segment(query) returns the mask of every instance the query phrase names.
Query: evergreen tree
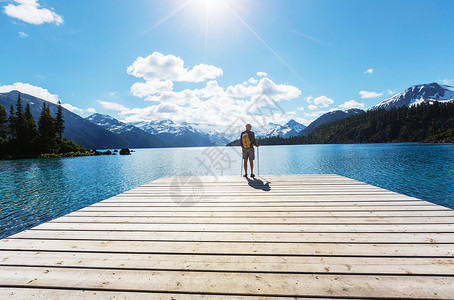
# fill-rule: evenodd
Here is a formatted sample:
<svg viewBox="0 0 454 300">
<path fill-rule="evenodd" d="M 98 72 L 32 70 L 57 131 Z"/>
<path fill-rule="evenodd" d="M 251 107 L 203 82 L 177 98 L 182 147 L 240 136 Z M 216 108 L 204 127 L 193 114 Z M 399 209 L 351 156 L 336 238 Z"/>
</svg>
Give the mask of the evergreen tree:
<svg viewBox="0 0 454 300">
<path fill-rule="evenodd" d="M 60 141 L 62 139 L 62 135 L 65 128 L 64 125 L 63 112 L 61 102 L 59 99 L 58 104 L 58 108 L 56 116 L 56 130 Z"/>
<path fill-rule="evenodd" d="M 51 116 L 49 108 L 44 102 L 43 105 L 40 117 L 38 123 L 39 129 L 38 127 L 39 139 L 39 146 L 41 153 L 51 153 L 55 150 L 57 133 L 56 130 L 55 119 Z"/>
<path fill-rule="evenodd" d="M 36 152 L 35 145 L 36 140 L 38 134 L 35 121 L 31 112 L 30 104 L 28 103 L 27 103 L 24 114 L 24 120 L 23 137 L 25 152 L 26 153 L 28 154 Z"/>
<path fill-rule="evenodd" d="M 10 111 L 8 119 L 8 127 L 9 131 L 8 133 L 10 137 L 11 140 L 15 140 L 17 136 L 16 125 L 16 118 L 14 106 L 11 103 L 10 110 Z"/>
<path fill-rule="evenodd" d="M 0 106 L 0 138 L 5 139 L 6 139 L 7 135 L 7 125 L 8 119 L 7 114 L 5 109 L 1 104 Z"/>
<path fill-rule="evenodd" d="M 23 105 L 22 106 L 21 96 L 19 92 L 17 101 L 16 108 L 15 129 L 17 133 L 17 139 L 21 139 L 22 137 L 24 127 L 25 123 Z"/>
<path fill-rule="evenodd" d="M 14 126 L 13 131 L 15 132 L 16 136 L 12 144 L 14 151 L 18 154 L 24 154 L 27 152 L 26 145 L 27 143 L 25 135 L 25 122 L 24 111 L 21 99 L 21 95 L 19 94 L 18 93 L 18 98 L 16 106 L 16 110 L 14 122 Z"/>
</svg>

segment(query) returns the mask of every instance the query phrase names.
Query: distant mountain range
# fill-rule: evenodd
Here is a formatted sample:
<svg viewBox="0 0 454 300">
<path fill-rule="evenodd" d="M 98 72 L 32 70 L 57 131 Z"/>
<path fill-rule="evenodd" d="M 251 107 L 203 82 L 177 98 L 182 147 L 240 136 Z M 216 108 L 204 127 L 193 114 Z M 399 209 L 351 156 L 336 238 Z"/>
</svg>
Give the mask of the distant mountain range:
<svg viewBox="0 0 454 300">
<path fill-rule="evenodd" d="M 95 113 L 85 119 L 115 134 L 125 141 L 125 146 L 133 148 L 140 148 L 161 147 L 162 142 L 159 138 L 136 127 L 122 122 L 108 115 L 104 114 Z"/>
<path fill-rule="evenodd" d="M 256 133 L 256 137 L 264 138 L 278 136 L 286 138 L 295 136 L 304 129 L 306 128 L 306 126 L 292 119 L 286 123 L 287 124 L 282 125 L 274 123 L 270 123 L 263 128 L 258 128 L 255 133 Z"/>
<path fill-rule="evenodd" d="M 97 125 L 114 133 L 118 134 L 127 140 L 133 142 L 136 135 L 140 133 L 143 137 L 144 133 L 150 137 L 154 137 L 161 147 L 199 146 L 224 145 L 233 138 L 211 127 L 202 126 L 197 124 L 184 123 L 178 124 L 170 120 L 162 120 L 146 122 L 140 122 L 124 123 L 108 115 L 100 114 L 96 113 L 86 118 Z M 297 135 L 305 126 L 293 120 L 290 121 L 283 125 L 270 123 L 263 128 L 257 128 L 256 133 L 258 137 L 263 137 L 278 136 L 288 137 Z"/>
<path fill-rule="evenodd" d="M 429 84 L 424 84 L 414 85 L 402 92 L 382 101 L 378 104 L 371 108 L 371 110 L 380 109 L 386 109 L 397 108 L 405 105 L 408 106 L 416 105 L 421 103 L 438 101 L 439 102 L 445 102 L 454 100 L 454 87 L 445 85 L 440 85 L 436 83 L 431 83 Z"/>
<path fill-rule="evenodd" d="M 134 148 L 199 146 L 226 145 L 233 138 L 209 126 L 185 123 L 177 124 L 171 120 L 163 120 L 144 122 L 124 123 L 108 115 L 96 113 L 86 118 L 81 117 L 63 107 L 65 123 L 64 137 L 74 141 L 84 147 L 90 149 L 103 149 L 127 147 Z M 287 136 L 295 135 L 303 125 L 292 120 L 284 125 L 270 123 L 263 131 L 263 136 L 272 136 L 276 135 Z M 57 105 L 27 94 L 20 93 L 24 108 L 29 102 L 35 121 L 38 121 L 43 103 L 48 104 L 52 115 L 56 115 Z M 0 94 L 0 105 L 3 105 L 8 113 L 11 105 L 16 106 L 19 91 L 12 91 L 8 93 Z"/>
<path fill-rule="evenodd" d="M 184 123 L 178 124 L 170 120 L 156 120 L 145 122 L 124 123 L 106 114 L 94 114 L 86 118 L 81 117 L 63 107 L 66 128 L 63 136 L 89 149 L 102 149 L 126 147 L 134 148 L 157 147 L 203 146 L 224 145 L 238 136 L 234 135 L 228 135 L 208 125 Z M 416 85 L 379 103 L 369 110 L 397 108 L 405 105 L 410 106 L 425 102 L 432 102 L 436 101 L 445 102 L 454 100 L 454 87 L 432 83 Z M 269 123 L 265 126 L 252 128 L 259 138 L 277 137 L 288 138 L 298 136 L 307 136 L 316 128 L 324 124 L 351 116 L 364 113 L 362 109 L 351 109 L 346 111 L 338 110 L 329 112 L 319 117 L 308 126 L 291 120 L 284 124 Z M 51 112 L 54 116 L 57 110 L 57 105 L 27 94 L 21 94 L 24 106 L 30 102 L 33 117 L 38 120 L 43 102 L 49 105 Z M 8 112 L 11 105 L 16 105 L 19 91 L 0 94 L 0 103 Z"/>
</svg>

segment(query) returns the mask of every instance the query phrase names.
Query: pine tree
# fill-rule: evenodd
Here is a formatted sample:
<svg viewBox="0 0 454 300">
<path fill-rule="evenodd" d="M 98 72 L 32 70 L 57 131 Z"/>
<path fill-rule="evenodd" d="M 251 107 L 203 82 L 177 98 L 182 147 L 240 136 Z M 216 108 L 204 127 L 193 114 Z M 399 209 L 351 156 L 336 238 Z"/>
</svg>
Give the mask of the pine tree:
<svg viewBox="0 0 454 300">
<path fill-rule="evenodd" d="M 38 127 L 39 139 L 39 146 L 41 153 L 53 153 L 56 145 L 56 139 L 57 135 L 55 123 L 56 123 L 55 118 L 52 117 L 50 113 L 49 108 L 44 102 L 43 105 L 40 117 L 38 123 L 39 129 Z"/>
<path fill-rule="evenodd" d="M 14 141 L 13 142 L 13 148 L 17 154 L 26 154 L 26 145 L 27 143 L 25 137 L 25 122 L 24 111 L 21 99 L 21 96 L 22 95 L 18 94 L 18 98 L 16 106 L 16 111 L 14 123 L 14 130 L 16 133 L 16 137 Z"/>
<path fill-rule="evenodd" d="M 8 121 L 9 135 L 11 140 L 15 140 L 17 136 L 16 125 L 16 118 L 14 106 L 11 104 L 10 108 L 10 112 L 8 117 Z"/>
<path fill-rule="evenodd" d="M 38 134 L 35 121 L 31 112 L 31 108 L 29 103 L 27 103 L 24 114 L 24 118 L 23 139 L 24 143 L 25 153 L 30 154 L 36 152 L 34 148 L 35 144 Z"/>
<path fill-rule="evenodd" d="M 65 128 L 64 125 L 63 112 L 61 102 L 59 99 L 58 104 L 58 108 L 56 116 L 56 130 L 60 141 L 62 139 L 62 135 Z"/>
<path fill-rule="evenodd" d="M 5 139 L 6 139 L 7 135 L 7 125 L 8 119 L 5 108 L 1 105 L 0 106 L 0 138 Z"/>
<path fill-rule="evenodd" d="M 15 120 L 16 124 L 15 124 L 17 133 L 17 137 L 19 140 L 22 136 L 22 132 L 24 128 L 25 123 L 23 105 L 22 106 L 21 96 L 19 92 L 18 97 L 18 98 L 16 106 L 16 118 Z"/>
</svg>

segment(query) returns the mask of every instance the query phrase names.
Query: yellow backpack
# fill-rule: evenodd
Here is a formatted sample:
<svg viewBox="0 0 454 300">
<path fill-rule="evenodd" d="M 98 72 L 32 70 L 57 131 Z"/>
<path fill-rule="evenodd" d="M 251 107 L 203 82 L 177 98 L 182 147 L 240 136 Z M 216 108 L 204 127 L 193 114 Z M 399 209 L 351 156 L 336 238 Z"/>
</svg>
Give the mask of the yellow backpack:
<svg viewBox="0 0 454 300">
<path fill-rule="evenodd" d="M 249 148 L 251 147 L 251 143 L 249 137 L 250 136 L 246 133 L 244 133 L 241 138 L 242 138 L 242 140 L 244 148 Z"/>
</svg>

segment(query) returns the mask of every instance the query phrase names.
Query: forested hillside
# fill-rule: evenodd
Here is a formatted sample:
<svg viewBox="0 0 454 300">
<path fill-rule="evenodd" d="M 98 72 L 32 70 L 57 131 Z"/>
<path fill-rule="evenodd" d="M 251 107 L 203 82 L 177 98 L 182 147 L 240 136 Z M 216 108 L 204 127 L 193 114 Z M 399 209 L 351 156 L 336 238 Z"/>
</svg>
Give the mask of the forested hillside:
<svg viewBox="0 0 454 300">
<path fill-rule="evenodd" d="M 454 142 L 454 102 L 442 103 L 438 102 L 426 103 L 410 107 L 404 106 L 399 108 L 372 110 L 365 113 L 328 123 L 317 127 L 312 133 L 305 137 L 295 137 L 286 139 L 278 137 L 262 139 L 258 142 L 261 144 L 306 144 L 347 143 L 377 143 L 400 142 Z"/>
</svg>

